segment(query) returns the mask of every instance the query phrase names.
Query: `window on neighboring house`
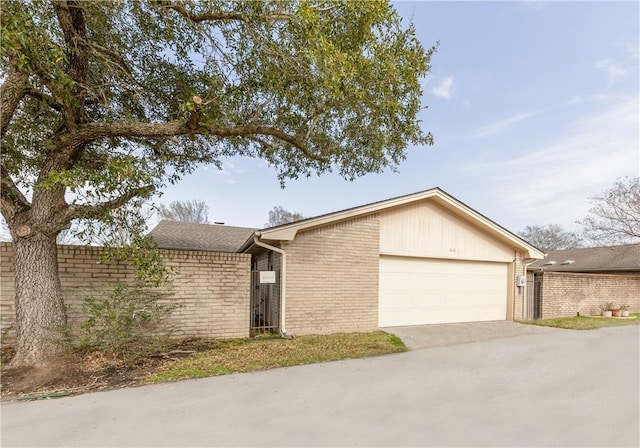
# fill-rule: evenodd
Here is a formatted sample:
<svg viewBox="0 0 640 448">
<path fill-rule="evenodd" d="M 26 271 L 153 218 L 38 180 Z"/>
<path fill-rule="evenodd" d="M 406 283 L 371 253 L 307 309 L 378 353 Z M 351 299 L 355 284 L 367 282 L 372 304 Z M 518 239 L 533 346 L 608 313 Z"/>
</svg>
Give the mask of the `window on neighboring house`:
<svg viewBox="0 0 640 448">
<path fill-rule="evenodd" d="M 267 258 L 267 270 L 272 271 L 273 269 L 273 251 L 268 251 Z"/>
</svg>

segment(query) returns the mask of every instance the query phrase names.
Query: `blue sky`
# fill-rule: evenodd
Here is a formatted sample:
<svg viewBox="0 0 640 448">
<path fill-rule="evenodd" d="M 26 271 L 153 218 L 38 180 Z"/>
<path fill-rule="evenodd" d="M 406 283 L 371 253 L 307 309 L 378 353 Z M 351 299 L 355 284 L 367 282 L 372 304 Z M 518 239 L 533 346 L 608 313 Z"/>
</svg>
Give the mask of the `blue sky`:
<svg viewBox="0 0 640 448">
<path fill-rule="evenodd" d="M 575 221 L 588 213 L 588 198 L 611 186 L 618 176 L 640 175 L 639 94 L 639 68 L 640 2 L 416 2 L 406 1 L 393 3 L 407 23 L 412 20 L 425 47 L 440 41 L 440 48 L 432 60 L 432 72 L 424 82 L 423 105 L 429 106 L 421 115 L 424 129 L 434 134 L 435 146 L 409 148 L 406 160 L 395 173 L 371 174 L 351 182 L 332 174 L 289 182 L 281 190 L 275 170 L 259 159 L 233 158 L 223 161 L 223 170 L 206 166 L 167 189 L 158 202 L 167 203 L 173 200 L 201 199 L 209 205 L 211 221 L 221 221 L 229 225 L 263 227 L 270 209 L 278 204 L 309 217 L 438 186 L 515 233 L 530 225 L 560 224 L 569 230 L 578 230 Z"/>
</svg>

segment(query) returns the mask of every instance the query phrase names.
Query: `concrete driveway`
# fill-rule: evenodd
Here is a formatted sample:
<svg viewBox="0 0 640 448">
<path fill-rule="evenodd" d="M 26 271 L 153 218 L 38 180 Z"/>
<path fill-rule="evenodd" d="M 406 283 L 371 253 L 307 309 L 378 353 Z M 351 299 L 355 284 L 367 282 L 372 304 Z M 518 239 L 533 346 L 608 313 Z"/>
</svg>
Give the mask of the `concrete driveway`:
<svg viewBox="0 0 640 448">
<path fill-rule="evenodd" d="M 561 446 L 638 447 L 640 442 L 640 392 L 639 388 L 640 328 L 629 326 L 588 331 L 556 331 L 411 351 L 403 354 L 312 365 L 105 392 L 45 401 L 2 405 L 2 446 L 137 446 L 141 447 L 188 446 L 531 446 Z"/>
<path fill-rule="evenodd" d="M 562 332 L 563 330 L 548 327 L 529 325 L 508 321 L 490 321 L 488 322 L 480 322 L 445 324 L 437 324 L 427 325 L 383 328 L 383 330 L 394 334 L 403 340 L 409 349 L 418 349 L 454 345 L 508 337 L 539 333 Z"/>
</svg>

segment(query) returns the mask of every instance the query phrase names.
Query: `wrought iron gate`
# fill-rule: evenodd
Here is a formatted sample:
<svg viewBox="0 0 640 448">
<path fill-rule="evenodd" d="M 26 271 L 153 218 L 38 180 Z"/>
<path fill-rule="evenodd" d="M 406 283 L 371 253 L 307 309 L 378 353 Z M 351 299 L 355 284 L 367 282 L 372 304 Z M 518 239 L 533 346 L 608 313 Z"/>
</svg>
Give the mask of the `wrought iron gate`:
<svg viewBox="0 0 640 448">
<path fill-rule="evenodd" d="M 252 271 L 250 309 L 250 330 L 251 336 L 261 333 L 276 333 L 279 331 L 280 309 L 280 272 L 275 270 L 275 283 L 267 283 L 261 282 L 260 274 L 265 271 Z"/>
</svg>

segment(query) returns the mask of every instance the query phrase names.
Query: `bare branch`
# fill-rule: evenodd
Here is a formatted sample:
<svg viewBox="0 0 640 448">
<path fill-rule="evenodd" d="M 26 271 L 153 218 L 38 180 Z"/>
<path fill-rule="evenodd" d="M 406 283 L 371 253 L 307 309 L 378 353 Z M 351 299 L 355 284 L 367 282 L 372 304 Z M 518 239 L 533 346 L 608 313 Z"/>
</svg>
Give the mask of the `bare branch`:
<svg viewBox="0 0 640 448">
<path fill-rule="evenodd" d="M 620 244 L 637 240 L 640 236 L 640 177 L 627 177 L 618 179 L 612 187 L 601 194 L 595 196 L 590 199 L 592 207 L 589 211 L 590 215 L 577 222 L 583 225 L 585 234 L 597 244 Z"/>
</svg>

